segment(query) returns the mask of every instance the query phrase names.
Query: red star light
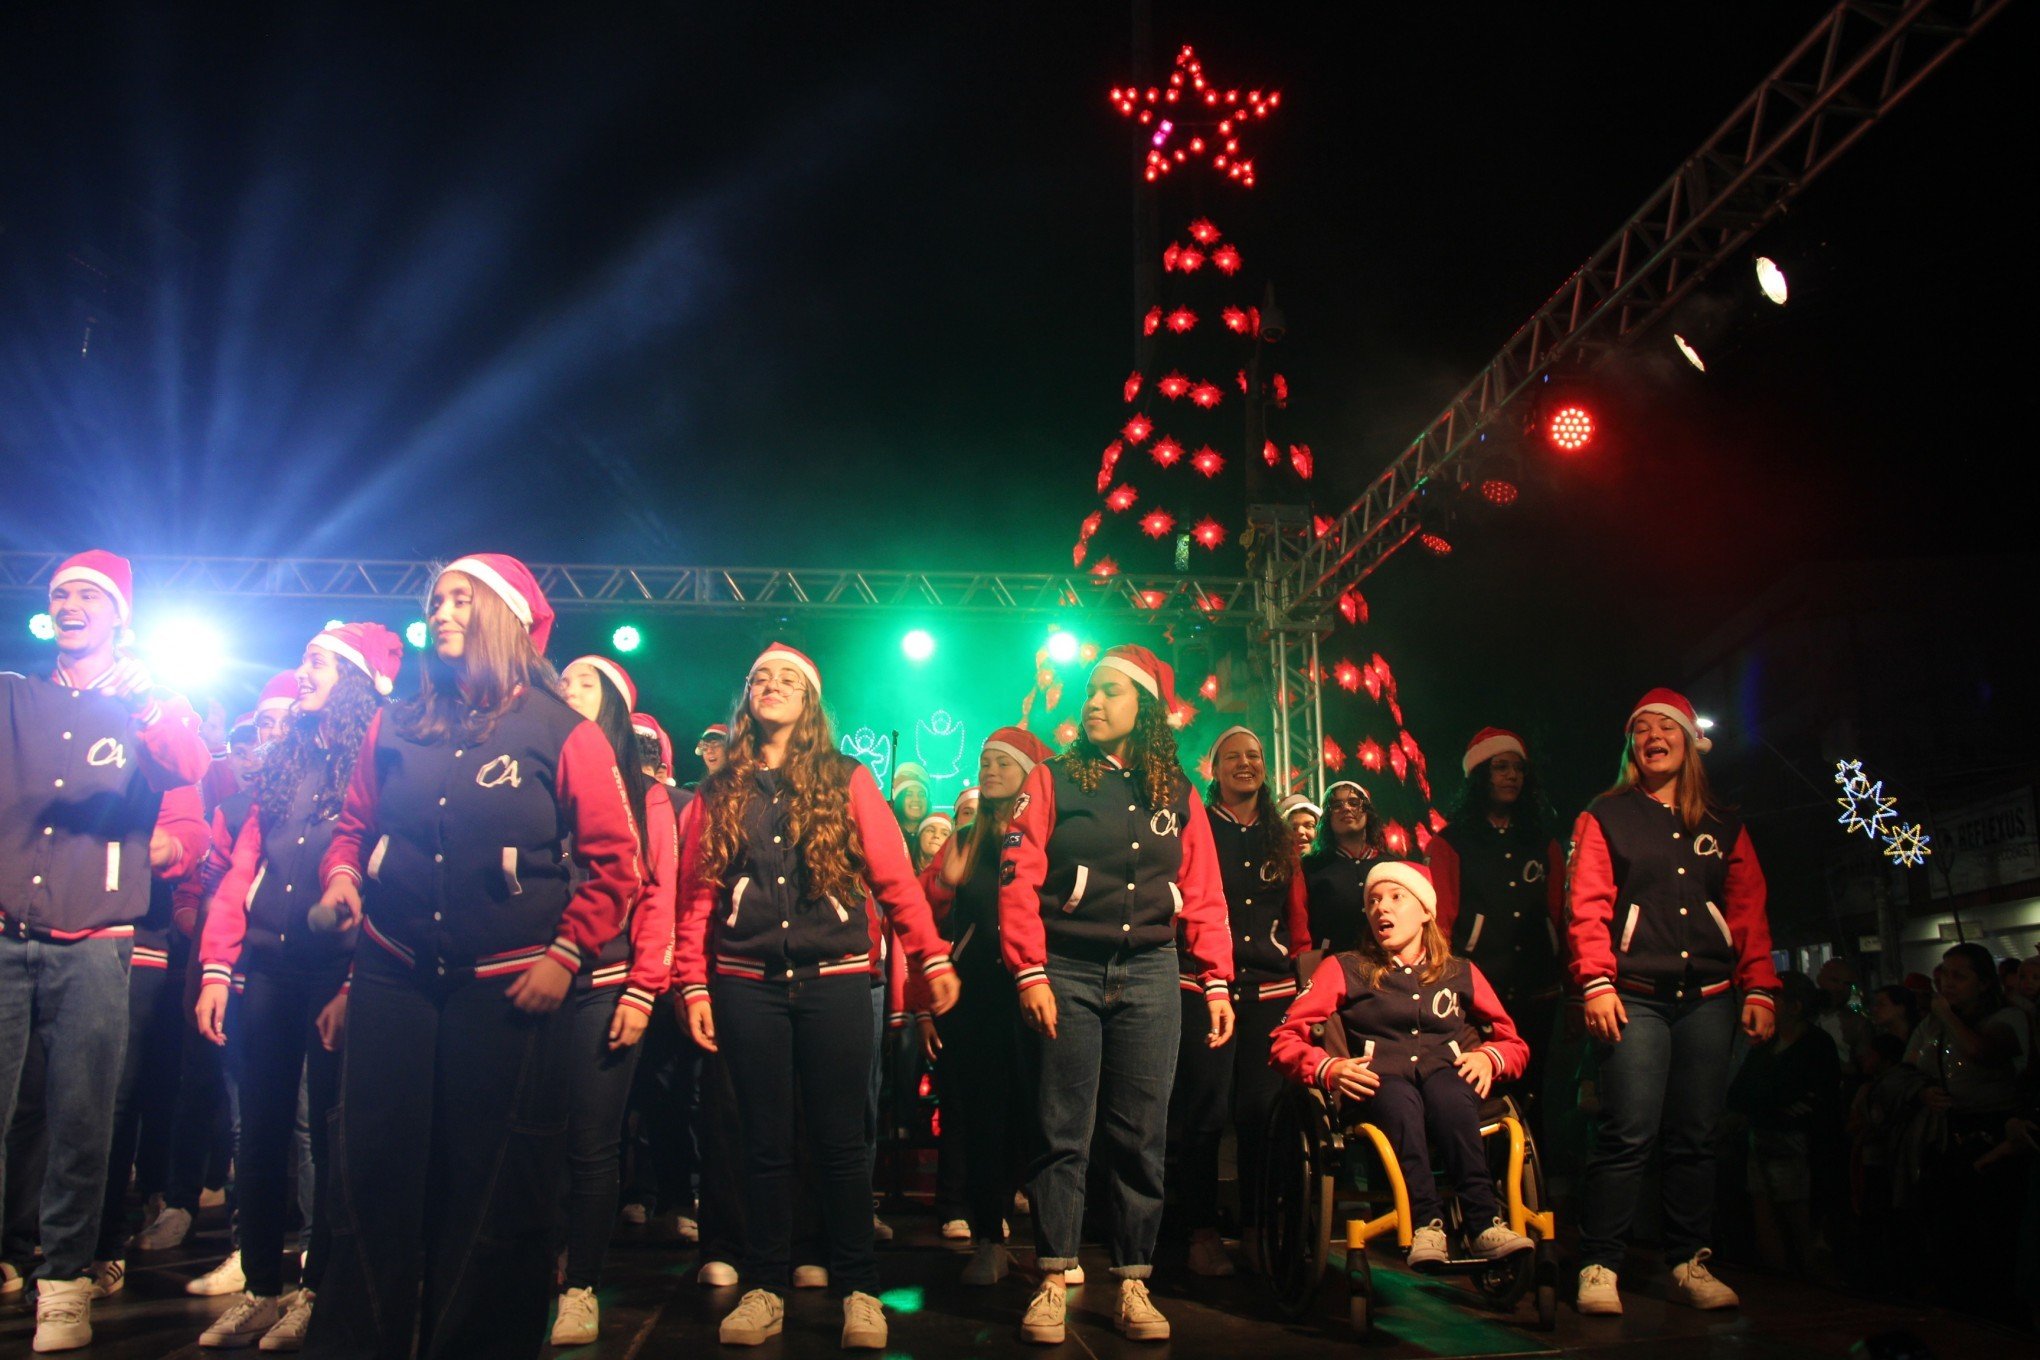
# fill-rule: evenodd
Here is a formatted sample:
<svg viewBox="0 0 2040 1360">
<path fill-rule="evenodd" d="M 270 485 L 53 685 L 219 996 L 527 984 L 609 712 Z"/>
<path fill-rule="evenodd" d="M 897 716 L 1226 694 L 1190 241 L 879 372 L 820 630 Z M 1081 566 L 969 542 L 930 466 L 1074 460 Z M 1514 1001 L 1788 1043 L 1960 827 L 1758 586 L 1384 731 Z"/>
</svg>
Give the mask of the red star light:
<svg viewBox="0 0 2040 1360">
<path fill-rule="evenodd" d="M 1164 322 L 1172 331 L 1179 335 L 1186 334 L 1197 325 L 1197 317 L 1190 309 L 1180 306 L 1167 315 Z"/>
<path fill-rule="evenodd" d="M 1181 373 L 1172 372 L 1158 381 L 1157 388 L 1164 396 L 1172 400 L 1182 397 L 1189 389 L 1190 383 Z"/>
<path fill-rule="evenodd" d="M 1166 602 L 1167 596 L 1165 592 L 1157 589 L 1149 589 L 1138 592 L 1138 598 L 1142 607 L 1151 610 L 1159 610 Z"/>
<path fill-rule="evenodd" d="M 1262 455 L 1267 466 L 1274 467 L 1278 465 L 1281 459 L 1280 449 L 1271 441 L 1264 441 Z"/>
<path fill-rule="evenodd" d="M 1106 497 L 1107 508 L 1116 513 L 1123 513 L 1134 505 L 1138 498 L 1134 489 L 1129 484 L 1121 484 L 1113 489 Z"/>
<path fill-rule="evenodd" d="M 1091 567 L 1091 574 L 1100 579 L 1110 578 L 1118 573 L 1118 566 L 1110 556 L 1101 559 Z"/>
<path fill-rule="evenodd" d="M 1220 239 L 1221 232 L 1209 219 L 1199 218 L 1189 223 L 1188 232 L 1199 243 L 1208 247 Z"/>
<path fill-rule="evenodd" d="M 1159 306 L 1151 308 L 1145 316 L 1143 322 L 1144 335 L 1154 335 L 1162 325 L 1163 313 Z"/>
<path fill-rule="evenodd" d="M 1369 771 L 1378 772 L 1383 768 L 1384 754 L 1379 744 L 1372 737 L 1365 739 L 1358 749 L 1358 757 L 1362 766 Z"/>
<path fill-rule="evenodd" d="M 1333 676 L 1339 687 L 1350 692 L 1357 692 L 1362 682 L 1361 668 L 1349 660 L 1343 659 L 1334 666 Z"/>
<path fill-rule="evenodd" d="M 1208 445 L 1202 447 L 1192 456 L 1191 465 L 1200 473 L 1208 478 L 1215 478 L 1225 465 L 1225 459 Z"/>
<path fill-rule="evenodd" d="M 1215 550 L 1224 543 L 1226 535 L 1223 526 L 1214 519 L 1207 517 L 1194 527 L 1192 534 L 1196 542 L 1206 549 Z"/>
<path fill-rule="evenodd" d="M 1126 442 L 1137 445 L 1144 441 L 1152 431 L 1152 423 L 1143 415 L 1136 414 L 1127 421 L 1122 430 Z"/>
<path fill-rule="evenodd" d="M 1195 405 L 1207 410 L 1212 409 L 1219 405 L 1222 398 L 1222 390 L 1209 382 L 1196 384 L 1188 394 L 1189 398 Z"/>
<path fill-rule="evenodd" d="M 1215 674 L 1209 674 L 1199 686 L 1199 693 L 1208 701 L 1214 702 L 1219 698 L 1220 686 L 1219 677 Z"/>
<path fill-rule="evenodd" d="M 1102 526 L 1102 512 L 1093 511 L 1082 522 L 1080 533 L 1082 539 L 1087 540 L 1095 535 Z"/>
<path fill-rule="evenodd" d="M 1229 329 L 1238 334 L 1245 335 L 1249 333 L 1250 323 L 1247 313 L 1236 306 L 1226 306 L 1221 313 L 1222 323 Z"/>
<path fill-rule="evenodd" d="M 1072 720 L 1067 719 L 1057 725 L 1054 731 L 1054 736 L 1058 745 L 1066 747 L 1074 743 L 1078 734 L 1077 724 Z"/>
<path fill-rule="evenodd" d="M 1072 554 L 1073 567 L 1082 567 L 1088 554 L 1088 543 L 1081 540 L 1073 545 Z"/>
<path fill-rule="evenodd" d="M 1151 456 L 1155 462 L 1164 468 L 1171 467 L 1182 458 L 1184 452 L 1180 444 L 1172 438 L 1163 435 L 1150 450 Z"/>
<path fill-rule="evenodd" d="M 1165 510 L 1157 508 L 1147 513 L 1138 523 L 1143 533 L 1152 538 L 1161 538 L 1170 532 L 1175 523 L 1173 516 Z"/>
<path fill-rule="evenodd" d="M 1357 626 L 1366 622 L 1368 617 L 1368 607 L 1364 596 L 1355 588 L 1350 587 L 1339 596 L 1337 603 L 1338 611 L 1348 624 Z"/>
<path fill-rule="evenodd" d="M 1346 760 L 1345 753 L 1336 740 L 1329 736 L 1325 736 L 1323 744 L 1323 762 L 1327 768 L 1336 771 L 1342 768 Z"/>
<path fill-rule="evenodd" d="M 1312 478 L 1314 470 L 1314 457 L 1307 443 L 1290 446 L 1290 460 L 1292 468 L 1301 479 L 1308 480 Z"/>
<path fill-rule="evenodd" d="M 1219 87 L 1208 79 L 1191 46 L 1180 48 L 1166 85 L 1113 87 L 1108 94 L 1109 103 L 1121 115 L 1150 130 L 1144 178 L 1151 183 L 1191 160 L 1204 163 L 1244 187 L 1253 187 L 1254 173 L 1252 159 L 1243 159 L 1239 133 L 1248 123 L 1265 118 L 1280 106 L 1281 92 Z M 1202 219 L 1192 227 L 1193 235 L 1201 225 L 1216 239 L 1216 229 Z"/>
<path fill-rule="evenodd" d="M 1181 249 L 1177 257 L 1176 268 L 1186 274 L 1194 272 L 1203 266 L 1207 257 L 1193 245 Z"/>
<path fill-rule="evenodd" d="M 1234 274 L 1241 268 L 1242 260 L 1236 248 L 1230 244 L 1225 244 L 1214 250 L 1210 256 L 1210 263 L 1224 274 L 1230 276 Z"/>
<path fill-rule="evenodd" d="M 1142 385 L 1142 375 L 1136 371 L 1127 378 L 1123 385 L 1123 395 L 1126 402 L 1130 403 L 1136 400 Z"/>
</svg>

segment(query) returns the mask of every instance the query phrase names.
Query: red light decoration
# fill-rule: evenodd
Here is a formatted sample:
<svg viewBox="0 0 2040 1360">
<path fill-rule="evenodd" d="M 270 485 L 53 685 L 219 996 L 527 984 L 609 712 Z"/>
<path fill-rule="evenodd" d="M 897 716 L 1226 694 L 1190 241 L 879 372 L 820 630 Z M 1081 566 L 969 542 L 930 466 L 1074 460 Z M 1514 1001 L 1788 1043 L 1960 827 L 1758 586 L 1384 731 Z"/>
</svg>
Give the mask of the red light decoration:
<svg viewBox="0 0 2040 1360">
<path fill-rule="evenodd" d="M 1050 709 L 1060 705 L 1063 696 L 1064 688 L 1059 680 L 1049 686 L 1044 696 L 1045 702 Z"/>
<path fill-rule="evenodd" d="M 1218 228 L 1208 219 L 1200 218 L 1189 223 L 1188 231 L 1192 238 L 1202 245 L 1209 247 L 1219 239 L 1221 234 Z"/>
<path fill-rule="evenodd" d="M 1312 478 L 1314 471 L 1314 456 L 1308 444 L 1297 444 L 1290 447 L 1289 455 L 1292 468 L 1301 479 L 1308 480 Z"/>
<path fill-rule="evenodd" d="M 1153 430 L 1152 424 L 1144 415 L 1136 414 L 1128 420 L 1121 430 L 1127 443 L 1137 445 L 1144 441 Z"/>
<path fill-rule="evenodd" d="M 1447 827 L 1447 820 L 1439 810 L 1433 808 L 1428 815 L 1428 822 L 1431 830 L 1435 832 L 1441 832 Z"/>
<path fill-rule="evenodd" d="M 1209 550 L 1216 550 L 1224 543 L 1226 536 L 1223 526 L 1214 519 L 1207 517 L 1196 525 L 1192 531 L 1192 536 L 1199 545 Z"/>
<path fill-rule="evenodd" d="M 1397 854 L 1407 854 L 1409 846 L 1409 835 L 1399 822 L 1391 820 L 1384 829 L 1384 842 L 1391 851 Z"/>
<path fill-rule="evenodd" d="M 1154 461 L 1165 469 L 1171 467 L 1182 458 L 1184 451 L 1181 445 L 1171 437 L 1163 436 L 1150 448 L 1150 454 Z"/>
<path fill-rule="evenodd" d="M 1346 761 L 1346 754 L 1334 738 L 1326 736 L 1323 742 L 1323 763 L 1329 769 L 1336 771 L 1342 768 Z"/>
<path fill-rule="evenodd" d="M 1179 335 L 1186 334 L 1196 326 L 1197 320 L 1196 314 L 1186 307 L 1179 306 L 1166 316 L 1165 323 L 1171 331 Z"/>
<path fill-rule="evenodd" d="M 1228 277 L 1234 274 L 1242 267 L 1242 260 L 1236 248 L 1229 243 L 1214 249 L 1210 256 L 1210 263 Z"/>
<path fill-rule="evenodd" d="M 1119 569 L 1115 560 L 1108 556 L 1099 560 L 1090 569 L 1093 576 L 1100 579 L 1108 579 L 1116 575 Z"/>
<path fill-rule="evenodd" d="M 1073 567 L 1078 568 L 1082 567 L 1088 555 L 1088 542 L 1081 539 L 1072 547 L 1072 557 Z"/>
<path fill-rule="evenodd" d="M 1129 403 L 1135 401 L 1142 387 L 1142 376 L 1137 370 L 1127 378 L 1123 385 L 1123 399 Z"/>
<path fill-rule="evenodd" d="M 1275 443 L 1271 440 L 1265 440 L 1262 453 L 1265 464 L 1271 468 L 1278 466 L 1281 460 L 1281 452 Z"/>
<path fill-rule="evenodd" d="M 1194 603 L 1198 609 L 1210 615 L 1224 611 L 1225 601 L 1223 597 L 1206 592 L 1200 592 Z"/>
<path fill-rule="evenodd" d="M 1144 335 L 1153 336 L 1159 329 L 1163 320 L 1163 313 L 1159 306 L 1151 308 L 1146 314 L 1143 320 Z"/>
<path fill-rule="evenodd" d="M 1189 389 L 1191 384 L 1185 376 L 1178 372 L 1171 372 L 1158 381 L 1157 390 L 1166 397 L 1172 400 L 1181 398 Z"/>
<path fill-rule="evenodd" d="M 1172 272 L 1177 268 L 1183 248 L 1177 243 L 1171 243 L 1163 252 L 1163 264 L 1165 272 Z"/>
<path fill-rule="evenodd" d="M 1520 497 L 1518 487 L 1512 482 L 1498 478 L 1487 478 L 1481 484 L 1481 494 L 1490 503 L 1497 506 L 1510 506 Z"/>
<path fill-rule="evenodd" d="M 1083 520 L 1080 531 L 1080 535 L 1083 540 L 1087 540 L 1096 534 L 1102 525 L 1102 512 L 1093 511 Z"/>
<path fill-rule="evenodd" d="M 1222 400 L 1222 390 L 1209 382 L 1196 384 L 1190 391 L 1188 395 L 1191 402 L 1201 408 L 1208 410 L 1216 408 Z"/>
<path fill-rule="evenodd" d="M 1208 701 L 1216 702 L 1219 697 L 1220 689 L 1219 677 L 1214 673 L 1206 676 L 1199 686 L 1199 694 Z"/>
<path fill-rule="evenodd" d="M 1394 694 L 1390 694 L 1387 701 L 1387 706 L 1392 720 L 1399 724 L 1405 720 L 1398 700 Z"/>
<path fill-rule="evenodd" d="M 1422 752 L 1416 740 L 1411 733 L 1406 730 L 1401 730 L 1398 735 L 1397 744 L 1406 754 L 1413 764 L 1420 768 L 1424 767 L 1425 761 Z"/>
<path fill-rule="evenodd" d="M 1363 768 L 1373 772 L 1379 772 L 1384 766 L 1384 753 L 1381 747 L 1373 738 L 1369 737 L 1362 742 L 1357 752 L 1359 761 Z"/>
<path fill-rule="evenodd" d="M 1137 492 L 1128 484 L 1121 483 L 1106 496 L 1106 507 L 1116 513 L 1122 513 L 1130 509 L 1136 502 L 1138 498 Z"/>
<path fill-rule="evenodd" d="M 1334 666 L 1333 677 L 1339 687 L 1350 692 L 1357 692 L 1362 682 L 1361 668 L 1348 659 L 1342 659 Z"/>
<path fill-rule="evenodd" d="M 1142 607 L 1151 610 L 1159 610 L 1166 602 L 1167 596 L 1165 592 L 1157 589 L 1149 589 L 1138 592 L 1138 601 Z"/>
<path fill-rule="evenodd" d="M 1247 375 L 1244 369 L 1236 370 L 1235 379 L 1236 386 L 1243 396 L 1247 393 L 1248 389 Z"/>
<path fill-rule="evenodd" d="M 1054 670 L 1047 666 L 1040 666 L 1037 671 L 1037 688 L 1045 691 L 1055 683 L 1056 676 Z"/>
<path fill-rule="evenodd" d="M 1332 534 L 1337 529 L 1337 520 L 1330 516 L 1319 514 L 1312 514 L 1312 530 L 1315 538 L 1322 539 Z"/>
<path fill-rule="evenodd" d="M 1236 306 L 1226 306 L 1221 313 L 1221 321 L 1227 328 L 1240 335 L 1248 335 L 1250 328 L 1250 320 L 1247 313 Z"/>
<path fill-rule="evenodd" d="M 1422 548 L 1433 555 L 1442 558 L 1450 555 L 1454 547 L 1449 540 L 1439 533 L 1427 531 L 1420 534 L 1418 541 Z"/>
<path fill-rule="evenodd" d="M 1215 478 L 1225 465 L 1224 457 L 1207 445 L 1202 447 L 1192 456 L 1191 465 L 1200 473 L 1208 478 Z"/>
<path fill-rule="evenodd" d="M 1357 588 L 1349 587 L 1339 595 L 1337 603 L 1338 611 L 1348 624 L 1356 626 L 1366 623 L 1369 616 L 1369 610 L 1365 598 Z"/>
<path fill-rule="evenodd" d="M 1432 834 L 1428 827 L 1420 823 L 1416 827 L 1414 832 L 1417 845 L 1420 853 L 1427 853 L 1429 844 L 1433 838 Z"/>
<path fill-rule="evenodd" d="M 1152 538 L 1160 538 L 1168 534 L 1175 524 L 1174 517 L 1165 510 L 1157 508 L 1144 515 L 1138 523 L 1143 533 Z"/>
<path fill-rule="evenodd" d="M 1383 657 L 1377 652 L 1371 658 L 1370 664 L 1380 679 L 1387 692 L 1392 695 L 1396 693 L 1397 685 L 1389 665 Z"/>
<path fill-rule="evenodd" d="M 1551 412 L 1546 422 L 1546 436 L 1552 446 L 1562 452 L 1571 453 L 1584 449 L 1593 439 L 1596 428 L 1592 413 L 1582 405 L 1572 403 L 1559 406 Z"/>
<path fill-rule="evenodd" d="M 1177 258 L 1177 268 L 1186 274 L 1194 272 L 1203 266 L 1206 260 L 1205 254 L 1193 246 L 1182 248 Z"/>
<path fill-rule="evenodd" d="M 1172 729 L 1180 730 L 1192 724 L 1198 715 L 1198 710 L 1193 706 L 1179 699 L 1167 715 L 1167 722 Z"/>
<path fill-rule="evenodd" d="M 1123 444 L 1119 441 L 1114 441 L 1103 450 L 1100 469 L 1097 478 L 1097 493 L 1103 495 L 1110 484 L 1114 470 L 1123 452 Z"/>
<path fill-rule="evenodd" d="M 1054 738 L 1059 746 L 1067 747 L 1075 743 L 1078 733 L 1078 726 L 1073 720 L 1065 719 L 1054 728 Z"/>
<path fill-rule="evenodd" d="M 1277 407 L 1285 406 L 1289 398 L 1289 387 L 1284 375 L 1277 373 L 1272 376 L 1270 382 L 1270 389 Z"/>
<path fill-rule="evenodd" d="M 1279 106 L 1279 91 L 1249 90 L 1243 98 L 1237 89 L 1220 90 L 1205 78 L 1192 48 L 1186 45 L 1179 51 L 1167 86 L 1111 88 L 1107 101 L 1121 115 L 1145 127 L 1154 127 L 1143 174 L 1151 183 L 1194 156 L 1245 188 L 1254 184 L 1252 160 L 1240 160 L 1236 126 L 1250 118 L 1262 119 Z M 1217 229 L 1201 219 L 1192 225 L 1193 236 L 1201 226 L 1215 239 Z M 1217 140 L 1207 138 L 1201 131 L 1215 125 Z"/>
</svg>

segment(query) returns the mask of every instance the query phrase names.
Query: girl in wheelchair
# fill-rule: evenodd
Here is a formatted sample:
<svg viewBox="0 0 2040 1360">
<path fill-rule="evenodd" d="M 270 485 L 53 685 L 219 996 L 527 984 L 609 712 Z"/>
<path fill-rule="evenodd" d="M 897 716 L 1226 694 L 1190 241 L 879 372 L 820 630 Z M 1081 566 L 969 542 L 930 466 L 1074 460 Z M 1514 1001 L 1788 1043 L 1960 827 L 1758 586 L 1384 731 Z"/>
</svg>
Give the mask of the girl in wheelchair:
<svg viewBox="0 0 2040 1360">
<path fill-rule="evenodd" d="M 1355 949 L 1324 957 L 1274 1033 L 1270 1061 L 1293 1080 L 1357 1103 L 1350 1113 L 1382 1130 L 1393 1148 L 1407 1189 L 1413 1227 L 1408 1263 L 1417 1269 L 1434 1269 L 1450 1259 L 1442 1203 L 1430 1165 L 1429 1146 L 1435 1146 L 1456 1188 L 1473 1255 L 1494 1261 L 1534 1247 L 1503 1220 L 1481 1138 L 1481 1104 L 1495 1081 L 1522 1073 L 1529 1050 L 1478 967 L 1453 955 L 1436 919 L 1437 894 L 1425 866 L 1384 860 L 1371 869 L 1366 880 L 1366 914 L 1372 932 Z M 1343 1030 L 1350 1057 L 1338 1057 L 1312 1039 L 1334 1025 Z"/>
</svg>

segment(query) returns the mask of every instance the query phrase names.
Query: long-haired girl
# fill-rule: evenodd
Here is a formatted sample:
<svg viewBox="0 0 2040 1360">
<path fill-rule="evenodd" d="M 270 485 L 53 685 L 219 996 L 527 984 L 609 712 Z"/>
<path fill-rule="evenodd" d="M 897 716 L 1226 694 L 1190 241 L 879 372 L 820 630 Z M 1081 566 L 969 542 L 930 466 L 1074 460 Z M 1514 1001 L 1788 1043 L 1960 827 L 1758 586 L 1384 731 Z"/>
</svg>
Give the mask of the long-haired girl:
<svg viewBox="0 0 2040 1360">
<path fill-rule="evenodd" d="M 1364 885 L 1374 863 L 1390 857 L 1383 824 L 1366 789 L 1352 780 L 1340 780 L 1325 789 L 1315 851 L 1303 859 L 1302 870 L 1305 880 L 1311 933 L 1318 949 L 1332 952 L 1357 948 L 1368 934 Z"/>
</svg>

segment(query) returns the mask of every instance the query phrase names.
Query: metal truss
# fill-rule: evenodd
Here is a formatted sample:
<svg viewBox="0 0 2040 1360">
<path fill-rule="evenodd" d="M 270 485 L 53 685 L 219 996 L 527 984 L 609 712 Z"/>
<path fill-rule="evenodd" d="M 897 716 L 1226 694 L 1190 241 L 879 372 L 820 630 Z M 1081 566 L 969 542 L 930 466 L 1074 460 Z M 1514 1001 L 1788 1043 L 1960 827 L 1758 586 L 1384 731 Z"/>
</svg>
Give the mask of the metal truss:
<svg viewBox="0 0 2040 1360">
<path fill-rule="evenodd" d="M 541 588 L 556 610 L 606 608 L 713 615 L 778 614 L 850 614 L 908 609 L 941 614 L 1082 616 L 1096 619 L 1158 621 L 1193 611 L 1214 625 L 1246 625 L 1259 619 L 1254 583 L 1244 578 L 1166 575 L 1115 577 L 1101 582 L 1089 574 L 605 565 L 531 563 Z M 142 557 L 134 565 L 147 590 L 176 595 L 340 601 L 395 601 L 414 607 L 424 601 L 441 563 L 411 560 L 188 557 Z M 0 592 L 41 594 L 65 554 L 0 551 Z"/>
</svg>

